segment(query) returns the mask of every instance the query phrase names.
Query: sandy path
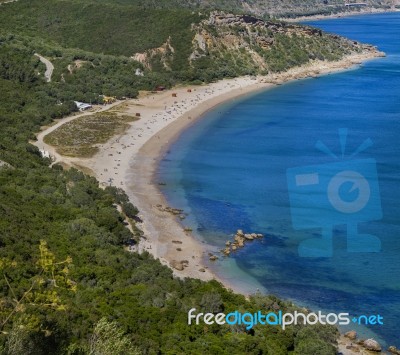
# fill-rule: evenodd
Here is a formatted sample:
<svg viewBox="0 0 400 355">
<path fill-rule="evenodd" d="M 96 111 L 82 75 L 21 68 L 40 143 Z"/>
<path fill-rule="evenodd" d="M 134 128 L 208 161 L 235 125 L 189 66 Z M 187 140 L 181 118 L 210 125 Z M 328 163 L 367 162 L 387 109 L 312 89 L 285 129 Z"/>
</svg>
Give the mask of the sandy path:
<svg viewBox="0 0 400 355">
<path fill-rule="evenodd" d="M 33 54 L 38 57 L 41 62 L 46 65 L 46 70 L 44 74 L 47 82 L 51 82 L 51 80 L 52 74 L 54 70 L 54 66 L 49 60 L 37 53 Z"/>
</svg>

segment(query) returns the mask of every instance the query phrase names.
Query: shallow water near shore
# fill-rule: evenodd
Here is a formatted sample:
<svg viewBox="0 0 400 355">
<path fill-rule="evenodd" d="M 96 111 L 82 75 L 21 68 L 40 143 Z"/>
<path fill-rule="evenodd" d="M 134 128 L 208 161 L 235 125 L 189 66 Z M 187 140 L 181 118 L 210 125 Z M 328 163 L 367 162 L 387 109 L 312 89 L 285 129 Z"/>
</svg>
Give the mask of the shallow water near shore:
<svg viewBox="0 0 400 355">
<path fill-rule="evenodd" d="M 157 180 L 167 183 L 161 188 L 171 206 L 183 209 L 190 214 L 183 224 L 192 227 L 198 236 L 211 246 L 221 249 L 237 229 L 265 234 L 265 238 L 249 243 L 227 261 L 221 261 L 212 267 L 231 284 L 235 283 L 250 292 L 260 289 L 297 302 L 316 310 L 347 312 L 353 316 L 379 314 L 384 317 L 384 325 L 374 325 L 367 328 L 350 324 L 349 328 L 355 329 L 365 336 L 373 336 L 388 345 L 400 345 L 398 338 L 400 327 L 400 157 L 399 137 L 400 129 L 400 13 L 393 13 L 317 21 L 310 23 L 327 31 L 336 33 L 377 46 L 387 54 L 386 58 L 369 61 L 359 68 L 319 78 L 296 81 L 256 94 L 226 103 L 209 112 L 191 127 L 172 145 L 159 166 Z M 383 218 L 377 221 L 359 223 L 360 232 L 376 235 L 382 241 L 381 253 L 348 253 L 346 249 L 346 225 L 335 225 L 333 235 L 334 254 L 328 258 L 305 258 L 298 255 L 299 242 L 320 235 L 321 229 L 295 231 L 292 224 L 286 175 L 287 168 L 333 163 L 337 161 L 314 148 L 319 139 L 336 154 L 341 154 L 338 132 L 339 128 L 349 128 L 345 157 L 349 157 L 368 137 L 375 143 L 353 159 L 375 158 L 377 167 Z"/>
</svg>

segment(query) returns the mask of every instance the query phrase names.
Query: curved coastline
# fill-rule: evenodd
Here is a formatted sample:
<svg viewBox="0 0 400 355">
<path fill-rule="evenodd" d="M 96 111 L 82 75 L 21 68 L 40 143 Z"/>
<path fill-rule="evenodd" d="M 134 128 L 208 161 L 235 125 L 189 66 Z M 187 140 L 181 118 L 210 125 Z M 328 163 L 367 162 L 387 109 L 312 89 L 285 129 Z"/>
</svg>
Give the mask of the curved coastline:
<svg viewBox="0 0 400 355">
<path fill-rule="evenodd" d="M 213 272 L 209 267 L 212 263 L 208 261 L 208 253 L 217 251 L 184 231 L 182 223 L 175 216 L 159 210 L 155 206 L 159 205 L 166 206 L 167 202 L 154 178 L 159 163 L 172 143 L 188 128 L 197 120 L 202 118 L 206 112 L 228 101 L 273 88 L 277 85 L 294 80 L 319 76 L 352 68 L 366 60 L 382 56 L 378 51 L 373 55 L 367 54 L 348 57 L 339 62 L 327 63 L 320 63 L 294 68 L 284 73 L 258 78 L 256 83 L 241 82 L 238 87 L 220 95 L 207 99 L 182 115 L 149 139 L 132 158 L 130 166 L 125 176 L 127 192 L 134 204 L 138 206 L 144 221 L 143 228 L 147 239 L 140 245 L 140 250 L 147 250 L 157 257 L 165 264 L 172 265 L 179 257 L 189 261 L 189 265 L 182 270 L 173 269 L 175 275 L 181 277 L 193 277 L 205 280 L 216 279 L 229 288 L 244 294 L 254 293 L 258 289 L 265 289 L 257 282 L 246 283 L 235 282 L 234 277 Z M 182 242 L 189 253 L 175 251 L 175 246 L 170 242 L 177 239 Z M 190 263 L 190 259 L 194 260 L 194 264 Z M 241 78 L 232 80 L 245 80 Z"/>
<path fill-rule="evenodd" d="M 153 93 L 142 95 L 139 99 L 129 100 L 115 105 L 111 108 L 125 114 L 134 115 L 140 111 L 141 119 L 132 123 L 129 129 L 121 135 L 115 136 L 105 144 L 100 145 L 98 153 L 90 158 L 74 158 L 62 156 L 56 153 L 56 148 L 43 143 L 43 138 L 56 127 L 48 127 L 38 135 L 38 140 L 35 145 L 54 154 L 55 160 L 94 175 L 104 187 L 109 184 L 111 176 L 113 185 L 124 189 L 131 200 L 139 209 L 142 222 L 139 226 L 144 231 L 144 237 L 135 250 L 140 252 L 147 251 L 173 270 L 174 275 L 182 278 L 189 277 L 204 280 L 217 280 L 226 287 L 238 293 L 248 295 L 258 290 L 266 290 L 254 280 L 242 281 L 236 271 L 234 275 L 215 273 L 208 258 L 207 252 L 218 252 L 188 233 L 176 216 L 159 207 L 167 205 L 166 199 L 160 190 L 158 182 L 154 178 L 159 163 L 170 145 L 188 128 L 197 120 L 202 118 L 206 112 L 225 102 L 272 88 L 277 85 L 295 80 L 319 76 L 356 68 L 365 61 L 384 56 L 380 51 L 369 51 L 361 54 L 350 55 L 337 62 L 324 62 L 316 61 L 283 73 L 254 78 L 246 77 L 224 80 L 212 84 L 194 87 L 181 87 L 155 94 Z M 342 336 L 339 341 L 339 350 L 346 354 L 351 354 L 347 348 L 349 341 Z M 175 106 L 176 112 L 168 119 L 161 119 L 167 110 Z M 57 127 L 80 116 L 67 117 L 57 122 Z M 223 260 L 224 266 L 235 260 Z M 199 99 L 192 102 L 195 96 Z M 180 106 L 183 101 L 187 103 Z"/>
<path fill-rule="evenodd" d="M 139 251 L 148 251 L 160 259 L 162 263 L 173 267 L 175 262 L 188 261 L 188 266 L 181 270 L 173 268 L 175 276 L 184 277 L 192 277 L 204 280 L 217 279 L 230 288 L 236 288 L 212 272 L 206 259 L 207 252 L 217 252 L 189 233 L 184 231 L 184 222 L 179 222 L 177 217 L 170 213 L 160 210 L 157 206 L 167 206 L 168 204 L 155 178 L 156 169 L 169 147 L 185 130 L 191 126 L 207 112 L 227 101 L 236 99 L 241 96 L 255 93 L 273 87 L 273 85 L 256 81 L 251 82 L 249 78 L 234 79 L 239 86 L 220 95 L 207 99 L 185 113 L 165 127 L 147 141 L 132 158 L 129 170 L 125 176 L 128 194 L 132 201 L 140 209 L 140 216 L 144 222 L 142 226 L 146 238 L 139 246 Z M 227 80 L 224 85 L 228 85 L 233 80 Z M 224 83 L 211 84 L 211 87 Z M 176 245 L 182 250 L 177 251 Z M 172 242 L 179 241 L 179 245 Z"/>
<path fill-rule="evenodd" d="M 207 85 L 176 88 L 159 93 L 149 93 L 141 95 L 138 99 L 128 100 L 112 107 L 121 113 L 134 116 L 140 112 L 140 120 L 133 122 L 128 130 L 98 147 L 100 151 L 90 158 L 77 158 L 65 157 L 57 154 L 56 148 L 43 143 L 43 138 L 57 127 L 52 126 L 39 133 L 35 145 L 51 153 L 56 161 L 85 171 L 95 176 L 103 186 L 110 184 L 124 189 L 133 203 L 139 208 L 141 218 L 143 222 L 138 226 L 144 231 L 144 237 L 135 250 L 140 252 L 147 251 L 164 264 L 170 266 L 177 277 L 191 277 L 205 280 L 216 279 L 236 292 L 247 294 L 255 292 L 257 288 L 263 290 L 262 286 L 253 284 L 251 290 L 244 285 L 240 285 L 227 275 L 216 275 L 210 268 L 207 252 L 217 252 L 187 232 L 176 216 L 164 210 L 167 203 L 154 177 L 159 162 L 163 157 L 170 144 L 174 142 L 185 130 L 208 111 L 225 102 L 272 88 L 278 85 L 295 80 L 320 76 L 354 68 L 365 61 L 385 55 L 375 49 L 362 53 L 348 56 L 337 62 L 314 61 L 302 66 L 293 68 L 285 72 L 261 77 L 244 77 L 223 80 Z M 55 126 L 59 127 L 81 115 L 61 119 Z"/>
<path fill-rule="evenodd" d="M 147 250 L 163 263 L 172 267 L 176 276 L 183 277 L 194 277 L 204 280 L 217 279 L 227 287 L 244 294 L 252 293 L 259 289 L 263 289 L 261 285 L 251 283 L 251 289 L 234 281 L 232 277 L 217 275 L 209 268 L 208 253 L 216 251 L 184 231 L 184 227 L 177 217 L 167 212 L 160 210 L 160 206 L 167 206 L 167 202 L 154 178 L 155 173 L 159 162 L 163 157 L 170 144 L 198 119 L 202 118 L 204 113 L 227 101 L 275 87 L 275 85 L 294 80 L 322 75 L 349 69 L 366 60 L 383 55 L 377 52 L 348 57 L 338 62 L 329 63 L 319 62 L 292 69 L 284 73 L 259 78 L 255 81 L 250 78 L 241 78 L 225 80 L 220 82 L 197 88 L 206 92 L 213 92 L 214 94 L 205 95 L 203 100 L 193 108 L 189 109 L 169 124 L 150 137 L 130 159 L 129 167 L 125 169 L 124 182 L 127 192 L 133 202 L 140 210 L 143 223 L 142 228 L 145 234 L 145 239 L 139 244 L 139 251 Z M 178 99 L 184 101 L 187 96 L 185 87 L 174 91 Z M 179 270 L 181 261 L 187 262 L 183 269 Z M 180 99 L 181 95 L 186 97 Z"/>
</svg>

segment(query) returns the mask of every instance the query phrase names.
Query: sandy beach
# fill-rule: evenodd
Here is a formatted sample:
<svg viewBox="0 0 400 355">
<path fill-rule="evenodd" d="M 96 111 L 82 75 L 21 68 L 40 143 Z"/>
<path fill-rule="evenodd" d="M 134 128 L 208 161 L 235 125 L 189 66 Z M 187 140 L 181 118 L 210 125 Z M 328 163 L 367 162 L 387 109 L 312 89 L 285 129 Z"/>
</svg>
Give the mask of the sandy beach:
<svg viewBox="0 0 400 355">
<path fill-rule="evenodd" d="M 87 112 L 62 119 L 50 127 L 46 128 L 38 134 L 36 145 L 51 154 L 55 161 L 81 169 L 95 176 L 104 187 L 110 184 L 124 189 L 134 205 L 139 208 L 142 221 L 139 226 L 144 231 L 144 237 L 135 250 L 141 252 L 146 250 L 163 263 L 173 268 L 174 274 L 180 277 L 191 277 L 209 280 L 217 277 L 208 269 L 208 253 L 218 253 L 191 236 L 190 232 L 184 230 L 184 224 L 170 211 L 164 211 L 167 204 L 158 187 L 158 183 L 153 177 L 159 161 L 170 144 L 189 126 L 204 113 L 219 104 L 259 90 L 265 90 L 288 81 L 309 77 L 314 77 L 351 68 L 369 59 L 384 55 L 376 52 L 349 56 L 338 62 L 327 62 L 315 61 L 303 66 L 294 68 L 286 72 L 262 77 L 244 77 L 219 81 L 208 85 L 181 87 L 156 93 L 141 93 L 138 99 L 128 100 L 112 104 L 113 108 L 126 115 L 140 114 L 140 119 L 132 123 L 125 133 L 114 137 L 105 144 L 99 146 L 99 152 L 89 159 L 75 158 L 60 156 L 54 147 L 47 145 L 42 141 L 45 136 L 65 123 L 92 112 Z M 227 285 L 226 280 L 221 280 L 228 287 L 235 289 L 235 285 Z M 112 105 L 95 110 L 108 110 Z"/>
</svg>

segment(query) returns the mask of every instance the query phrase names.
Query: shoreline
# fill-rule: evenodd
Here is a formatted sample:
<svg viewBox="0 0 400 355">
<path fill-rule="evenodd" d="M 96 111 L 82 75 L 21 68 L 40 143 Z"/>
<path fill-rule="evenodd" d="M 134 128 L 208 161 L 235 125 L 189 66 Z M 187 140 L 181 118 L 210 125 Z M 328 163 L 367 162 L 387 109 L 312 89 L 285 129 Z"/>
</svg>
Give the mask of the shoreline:
<svg viewBox="0 0 400 355">
<path fill-rule="evenodd" d="M 112 104 L 99 110 L 105 111 L 111 108 L 125 114 L 133 116 L 140 112 L 141 118 L 133 123 L 123 134 L 115 136 L 106 143 L 98 146 L 99 150 L 92 158 L 82 158 L 64 157 L 57 153 L 55 148 L 43 142 L 45 136 L 62 125 L 78 117 L 91 114 L 99 111 L 70 116 L 60 120 L 37 135 L 38 141 L 33 144 L 55 156 L 55 161 L 80 169 L 95 176 L 104 187 L 110 184 L 124 189 L 132 202 L 139 210 L 139 216 L 143 222 L 138 224 L 144 234 L 135 251 L 147 251 L 173 270 L 175 276 L 197 278 L 203 280 L 216 279 L 226 287 L 243 294 L 253 293 L 210 270 L 207 253 L 219 253 L 218 249 L 208 246 L 183 229 L 183 222 L 178 220 L 177 216 L 165 211 L 167 204 L 166 200 L 154 178 L 159 163 L 171 143 L 208 111 L 225 102 L 236 99 L 242 96 L 256 93 L 290 81 L 321 76 L 353 68 L 365 61 L 384 56 L 380 51 L 371 51 L 348 56 L 337 62 L 314 61 L 281 73 L 257 77 L 244 77 L 222 80 L 215 83 L 199 86 L 184 86 L 156 93 L 141 94 L 139 98 Z"/>
<path fill-rule="evenodd" d="M 378 9 L 373 9 L 362 11 L 353 11 L 334 13 L 323 15 L 325 14 L 305 16 L 300 16 L 293 18 L 278 18 L 278 20 L 293 23 L 300 23 L 304 22 L 321 20 L 330 19 L 336 19 L 350 17 L 355 16 L 372 15 L 388 13 L 394 13 L 400 11 L 398 8 L 394 9 L 386 9 L 376 8 Z"/>
<path fill-rule="evenodd" d="M 265 291 L 263 287 L 252 282 L 244 283 L 237 282 L 232 275 L 222 275 L 211 269 L 207 252 L 218 253 L 218 248 L 213 248 L 185 231 L 181 221 L 174 215 L 164 210 L 158 206 L 167 206 L 166 198 L 161 192 L 155 178 L 158 165 L 170 145 L 188 128 L 204 116 L 206 112 L 225 102 L 272 88 L 284 83 L 300 79 L 311 78 L 356 68 L 365 61 L 384 56 L 380 51 L 369 51 L 361 54 L 350 55 L 337 62 L 328 62 L 314 61 L 303 66 L 290 69 L 286 72 L 262 77 L 243 77 L 219 81 L 215 83 L 199 86 L 184 86 L 158 93 L 141 94 L 139 98 L 115 103 L 94 111 L 63 118 L 39 133 L 35 145 L 54 154 L 56 162 L 72 166 L 96 177 L 102 186 L 108 186 L 111 177 L 113 186 L 124 188 L 132 203 L 139 208 L 139 216 L 143 222 L 137 225 L 145 235 L 133 251 L 148 252 L 172 269 L 175 277 L 186 278 L 196 278 L 206 281 L 215 279 L 227 288 L 247 296 L 258 290 Z M 126 114 L 135 115 L 140 112 L 142 118 L 132 123 L 123 134 L 115 136 L 106 143 L 98 146 L 99 150 L 92 158 L 78 158 L 64 157 L 57 153 L 55 148 L 44 143 L 43 139 L 47 134 L 75 118 L 110 109 Z M 337 346 L 344 355 L 353 353 L 349 348 L 350 341 L 342 335 Z"/>
<path fill-rule="evenodd" d="M 139 209 L 145 221 L 151 219 L 152 241 L 148 241 L 142 246 L 142 250 L 150 245 L 151 249 L 155 243 L 164 245 L 161 251 L 162 255 L 158 255 L 164 263 L 169 265 L 174 271 L 174 275 L 180 277 L 192 277 L 204 280 L 216 279 L 229 288 L 233 288 L 233 285 L 229 285 L 223 280 L 210 270 L 206 261 L 207 253 L 217 253 L 219 250 L 208 247 L 196 238 L 183 230 L 183 222 L 167 212 L 163 212 L 157 209 L 157 205 L 168 206 L 165 196 L 161 192 L 155 180 L 155 175 L 159 164 L 169 147 L 184 131 L 194 124 L 208 112 L 223 103 L 259 91 L 274 87 L 271 83 L 264 83 L 246 78 L 225 80 L 227 86 L 233 81 L 236 85 L 222 94 L 205 100 L 192 109 L 186 112 L 159 132 L 160 138 L 153 136 L 141 147 L 137 155 L 132 160 L 130 170 L 126 176 L 128 182 L 136 181 L 136 183 L 129 186 L 128 190 L 133 192 L 133 202 Z M 173 267 L 174 259 L 178 263 L 182 260 L 190 260 L 187 269 L 179 270 Z M 177 254 L 168 244 L 172 238 L 183 243 L 178 246 L 183 250 Z M 145 199 L 138 197 L 138 190 L 147 192 Z M 224 80 L 216 84 L 211 84 L 211 88 L 224 84 Z M 190 261 L 195 260 L 194 266 Z M 159 239 L 161 232 L 163 235 Z M 153 237 L 158 234 L 158 238 Z M 185 251 L 189 251 L 189 256 Z M 146 229 L 149 229 L 147 224 Z"/>
</svg>

